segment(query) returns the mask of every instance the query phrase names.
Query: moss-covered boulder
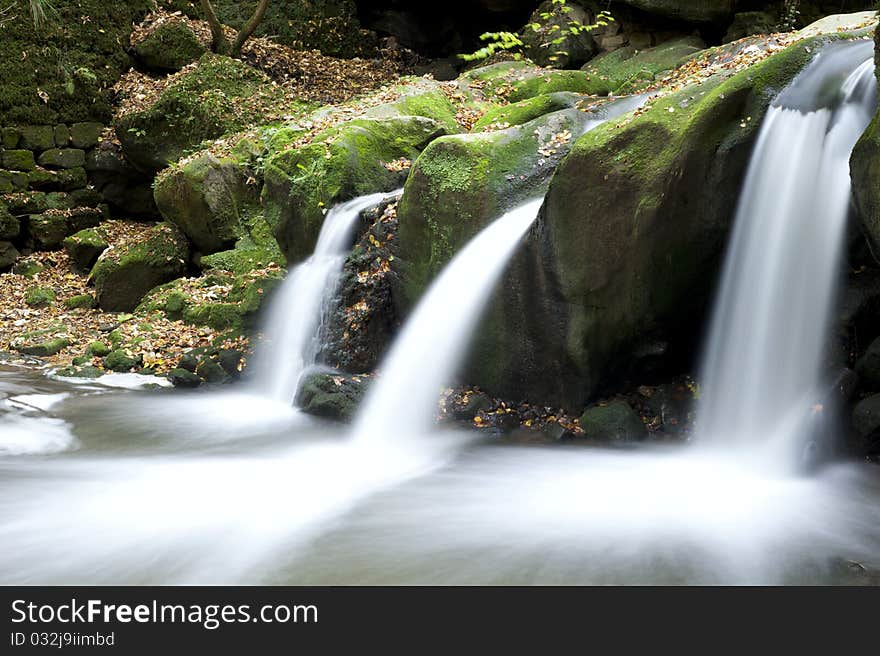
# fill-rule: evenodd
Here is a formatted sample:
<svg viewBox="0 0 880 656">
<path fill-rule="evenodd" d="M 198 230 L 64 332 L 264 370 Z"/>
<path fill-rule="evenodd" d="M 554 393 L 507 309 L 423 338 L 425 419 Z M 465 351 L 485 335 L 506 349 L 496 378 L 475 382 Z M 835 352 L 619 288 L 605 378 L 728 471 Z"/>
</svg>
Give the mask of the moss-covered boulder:
<svg viewBox="0 0 880 656">
<path fill-rule="evenodd" d="M 89 294 L 80 294 L 68 298 L 64 300 L 64 307 L 68 309 L 92 309 L 97 307 L 97 302 L 93 295 Z"/>
<path fill-rule="evenodd" d="M 51 209 L 39 215 L 30 215 L 27 222 L 29 235 L 33 243 L 34 248 L 44 250 L 52 250 L 61 247 L 65 238 L 81 230 L 97 226 L 104 215 L 100 209 L 82 207 L 73 209 L 61 210 Z"/>
<path fill-rule="evenodd" d="M 504 129 L 511 126 L 524 124 L 534 119 L 549 113 L 575 107 L 585 99 L 585 95 L 571 92 L 555 92 L 540 95 L 517 102 L 493 107 L 485 112 L 474 125 L 472 131 L 476 132 L 491 129 Z"/>
<path fill-rule="evenodd" d="M 646 112 L 607 122 L 578 139 L 552 179 L 540 216 L 515 257 L 477 335 L 469 367 L 469 380 L 491 393 L 512 398 L 530 398 L 573 409 L 581 408 L 610 368 L 632 359 L 636 344 L 647 335 L 663 335 L 668 341 L 678 338 L 705 314 L 720 256 L 758 130 L 769 103 L 815 55 L 823 40 L 800 42 L 741 72 L 720 76 L 655 101 Z"/>
<path fill-rule="evenodd" d="M 470 238 L 504 212 L 529 199 L 543 195 L 553 172 L 575 140 L 597 116 L 577 109 L 569 109 L 547 114 L 524 124 L 498 131 L 444 136 L 431 143 L 414 163 L 398 208 L 400 242 L 395 266 L 401 273 L 408 301 L 415 301 L 433 277 Z"/>
<path fill-rule="evenodd" d="M 629 47 L 620 48 L 595 58 L 585 65 L 583 70 L 588 76 L 587 93 L 598 95 L 619 95 L 634 92 L 646 86 L 664 73 L 674 69 L 705 47 L 704 43 L 699 37 L 691 36 L 666 42 L 655 47 L 639 50 Z"/>
<path fill-rule="evenodd" d="M 106 369 L 117 372 L 128 372 L 141 366 L 143 362 L 141 354 L 134 354 L 124 349 L 117 349 L 112 351 L 103 358 L 103 364 Z"/>
<path fill-rule="evenodd" d="M 204 153 L 158 178 L 153 195 L 163 218 L 179 227 L 202 253 L 211 253 L 231 247 L 242 236 L 244 215 L 259 206 L 259 190 L 250 171 L 241 165 L 237 159 L 230 157 L 221 159 L 209 153 Z"/>
<path fill-rule="evenodd" d="M 603 405 L 597 405 L 587 409 L 578 420 L 586 439 L 616 443 L 637 441 L 643 439 L 647 434 L 646 428 L 639 416 L 625 400 L 616 400 Z"/>
<path fill-rule="evenodd" d="M 109 246 L 105 233 L 99 228 L 94 229 L 84 229 L 64 239 L 62 244 L 70 259 L 71 264 L 75 270 L 85 273 L 91 270 L 98 258 Z"/>
<path fill-rule="evenodd" d="M 185 237 L 178 229 L 164 222 L 148 230 L 140 237 L 121 244 L 116 244 L 104 251 L 93 268 L 91 275 L 94 282 L 99 306 L 105 311 L 132 311 L 151 289 L 185 274 L 189 257 L 189 247 Z"/>
<path fill-rule="evenodd" d="M 508 61 L 492 64 L 469 71 L 459 78 L 459 86 L 466 90 L 476 85 L 483 94 L 512 102 L 516 102 L 544 94 L 562 91 L 586 93 L 588 88 L 587 75 L 581 71 L 545 69 L 526 61 Z"/>
<path fill-rule="evenodd" d="M 296 103 L 286 98 L 285 92 L 262 73 L 237 60 L 207 53 L 200 59 L 195 67 L 182 73 L 171 85 L 161 92 L 149 108 L 125 115 L 117 122 L 116 131 L 128 160 L 143 171 L 156 171 L 179 159 L 203 141 L 216 138 L 265 120 L 266 115 L 278 111 L 283 107 L 292 114 Z"/>
<path fill-rule="evenodd" d="M 341 421 L 348 421 L 353 418 L 364 395 L 367 387 L 365 379 L 358 377 L 350 377 L 321 373 L 316 373 L 307 377 L 301 386 L 297 398 L 297 403 L 304 412 L 318 416 Z"/>
<path fill-rule="evenodd" d="M 17 171 L 32 171 L 36 166 L 36 164 L 33 152 L 29 150 L 17 149 L 12 149 L 0 151 L 0 164 L 2 168 Z"/>
<path fill-rule="evenodd" d="M 206 51 L 204 46 L 185 22 L 181 20 L 170 20 L 159 25 L 145 37 L 133 46 L 134 56 L 145 66 L 150 69 L 162 72 L 177 71 L 201 57 Z"/>
<path fill-rule="evenodd" d="M 267 220 L 289 262 L 300 261 L 312 252 L 326 211 L 334 204 L 363 194 L 391 190 L 402 183 L 406 173 L 387 165 L 402 158 L 413 159 L 433 140 L 446 132 L 445 127 L 433 119 L 417 116 L 395 116 L 386 118 L 359 118 L 333 127 L 319 134 L 307 145 L 297 148 L 279 147 L 266 161 L 262 197 Z"/>
</svg>

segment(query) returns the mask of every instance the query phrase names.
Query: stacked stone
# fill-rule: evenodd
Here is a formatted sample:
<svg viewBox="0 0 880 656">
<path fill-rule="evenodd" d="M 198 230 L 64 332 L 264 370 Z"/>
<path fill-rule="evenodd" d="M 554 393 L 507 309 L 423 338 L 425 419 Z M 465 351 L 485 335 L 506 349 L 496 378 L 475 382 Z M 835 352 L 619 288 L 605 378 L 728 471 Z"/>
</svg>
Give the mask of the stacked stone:
<svg viewBox="0 0 880 656">
<path fill-rule="evenodd" d="M 86 161 L 98 145 L 104 126 L 99 123 L 83 122 L 70 125 L 41 125 L 0 128 L 0 271 L 9 268 L 24 251 L 59 249 L 65 237 L 85 228 L 97 225 L 107 211 L 101 193 L 90 184 Z"/>
</svg>

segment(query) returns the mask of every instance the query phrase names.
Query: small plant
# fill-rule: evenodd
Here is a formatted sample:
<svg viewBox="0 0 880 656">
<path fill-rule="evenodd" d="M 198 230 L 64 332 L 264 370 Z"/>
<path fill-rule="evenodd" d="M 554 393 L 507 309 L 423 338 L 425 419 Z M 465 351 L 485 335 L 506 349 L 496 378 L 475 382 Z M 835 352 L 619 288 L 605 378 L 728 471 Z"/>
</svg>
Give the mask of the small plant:
<svg viewBox="0 0 880 656">
<path fill-rule="evenodd" d="M 607 25 L 615 20 L 608 11 L 600 11 L 592 24 L 585 24 L 576 19 L 565 20 L 572 10 L 565 0 L 552 0 L 549 10 L 538 14 L 539 21 L 527 24 L 525 29 L 538 33 L 543 33 L 546 38 L 539 46 L 550 51 L 549 60 L 555 62 L 570 53 L 560 48 L 566 38 L 591 31 Z M 501 32 L 489 32 L 482 34 L 479 38 L 487 44 L 473 53 L 458 55 L 464 61 L 476 61 L 488 58 L 500 51 L 510 51 L 515 60 L 522 59 L 524 43 L 517 33 L 503 31 Z"/>
</svg>

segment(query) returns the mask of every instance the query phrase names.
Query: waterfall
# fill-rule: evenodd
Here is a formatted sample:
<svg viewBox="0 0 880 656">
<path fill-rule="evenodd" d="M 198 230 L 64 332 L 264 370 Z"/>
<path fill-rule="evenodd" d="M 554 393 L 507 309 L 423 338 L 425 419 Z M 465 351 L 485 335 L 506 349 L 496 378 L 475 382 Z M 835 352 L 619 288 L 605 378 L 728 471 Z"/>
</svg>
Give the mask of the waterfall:
<svg viewBox="0 0 880 656">
<path fill-rule="evenodd" d="M 361 407 L 354 429 L 356 439 L 382 439 L 398 432 L 401 425 L 417 433 L 426 433 L 432 426 L 440 388 L 452 378 L 470 342 L 471 335 L 489 296 L 521 238 L 535 219 L 544 199 L 539 197 L 511 210 L 485 228 L 450 261 L 423 297 L 380 367 L 381 376 L 370 389 Z"/>
<path fill-rule="evenodd" d="M 762 125 L 742 191 L 715 308 L 702 373 L 703 393 L 700 409 L 700 436 L 706 443 L 740 449 L 745 453 L 764 453 L 762 446 L 774 452 L 767 460 L 791 465 L 809 438 L 811 426 L 823 412 L 823 359 L 834 305 L 850 203 L 849 154 L 873 115 L 877 100 L 872 43 L 863 41 L 826 47 L 774 102 Z"/>
<path fill-rule="evenodd" d="M 313 365 L 320 350 L 319 335 L 328 300 L 335 294 L 341 272 L 351 241 L 353 228 L 361 211 L 400 194 L 401 189 L 388 193 L 379 193 L 362 196 L 334 207 L 327 213 L 313 254 L 290 272 L 272 303 L 265 331 L 266 339 L 256 358 L 256 384 L 263 395 L 278 402 L 289 404 L 293 403 L 303 373 L 309 366 Z"/>
</svg>

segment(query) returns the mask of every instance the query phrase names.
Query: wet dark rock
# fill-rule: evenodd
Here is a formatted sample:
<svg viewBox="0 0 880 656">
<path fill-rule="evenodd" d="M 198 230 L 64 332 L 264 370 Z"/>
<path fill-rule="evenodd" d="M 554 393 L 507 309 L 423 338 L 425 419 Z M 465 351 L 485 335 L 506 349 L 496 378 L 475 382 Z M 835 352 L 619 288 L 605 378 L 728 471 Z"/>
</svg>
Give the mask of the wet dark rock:
<svg viewBox="0 0 880 656">
<path fill-rule="evenodd" d="M 472 393 L 467 395 L 463 402 L 453 405 L 450 409 L 450 413 L 453 419 L 471 421 L 478 413 L 489 410 L 493 405 L 493 401 L 488 395 L 481 393 Z"/>
<path fill-rule="evenodd" d="M 175 387 L 190 388 L 198 387 L 202 383 L 202 379 L 199 376 L 192 372 L 182 368 L 176 368 L 169 371 L 167 377 Z"/>
<path fill-rule="evenodd" d="M 195 373 L 204 380 L 209 383 L 221 383 L 225 382 L 229 379 L 229 375 L 217 361 L 211 358 L 204 358 L 197 367 Z"/>
<path fill-rule="evenodd" d="M 366 391 L 365 379 L 358 377 L 345 377 L 337 375 L 324 373 L 316 373 L 307 377 L 302 385 L 297 397 L 297 403 L 304 412 L 318 416 L 336 420 L 345 421 L 351 420 L 354 416 Z"/>
<path fill-rule="evenodd" d="M 7 241 L 0 241 L 0 270 L 4 270 L 12 267 L 20 255 L 20 254 L 13 244 Z"/>
<path fill-rule="evenodd" d="M 876 394 L 860 400 L 853 409 L 852 418 L 853 426 L 857 434 L 864 439 L 875 434 L 880 426 L 880 394 Z"/>
<path fill-rule="evenodd" d="M 579 422 L 586 439 L 611 442 L 630 442 L 642 440 L 647 436 L 647 430 L 639 416 L 626 401 L 617 400 L 601 406 L 597 405 L 587 409 L 580 417 Z"/>
<path fill-rule="evenodd" d="M 854 367 L 855 371 L 858 375 L 864 389 L 871 391 L 876 391 L 880 390 L 880 337 L 871 342 L 863 355 L 859 358 Z"/>
</svg>

